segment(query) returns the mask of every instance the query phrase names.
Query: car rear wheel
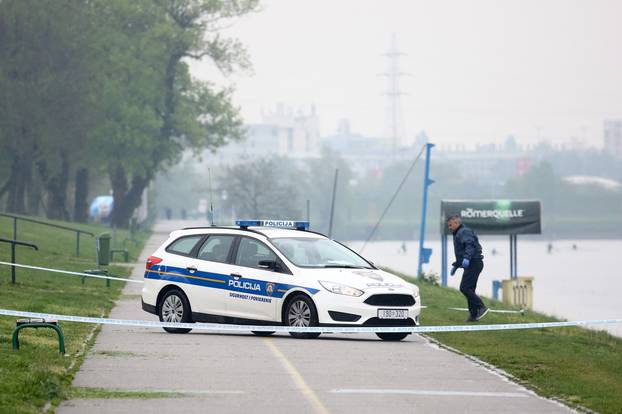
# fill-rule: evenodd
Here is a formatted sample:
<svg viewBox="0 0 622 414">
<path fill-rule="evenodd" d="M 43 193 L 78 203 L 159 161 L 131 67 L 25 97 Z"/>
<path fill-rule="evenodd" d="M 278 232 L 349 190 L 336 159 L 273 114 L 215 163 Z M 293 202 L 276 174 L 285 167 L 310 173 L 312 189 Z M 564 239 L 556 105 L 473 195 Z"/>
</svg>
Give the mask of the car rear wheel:
<svg viewBox="0 0 622 414">
<path fill-rule="evenodd" d="M 158 308 L 159 310 L 159 318 L 161 322 L 188 323 L 192 322 L 190 307 L 187 298 L 181 290 L 177 289 L 172 289 L 165 293 Z M 170 333 L 177 333 L 184 334 L 190 332 L 192 329 L 184 328 L 175 328 L 163 327 L 164 330 Z"/>
<path fill-rule="evenodd" d="M 404 339 L 405 337 L 409 335 L 409 333 L 376 333 L 377 336 L 381 339 L 385 341 L 400 341 Z"/>
<path fill-rule="evenodd" d="M 318 318 L 316 309 L 312 301 L 307 295 L 299 294 L 289 300 L 284 314 L 285 320 L 285 324 L 289 326 L 309 327 L 318 326 Z M 290 332 L 290 335 L 296 338 L 305 339 L 313 339 L 319 337 L 321 333 Z"/>
</svg>

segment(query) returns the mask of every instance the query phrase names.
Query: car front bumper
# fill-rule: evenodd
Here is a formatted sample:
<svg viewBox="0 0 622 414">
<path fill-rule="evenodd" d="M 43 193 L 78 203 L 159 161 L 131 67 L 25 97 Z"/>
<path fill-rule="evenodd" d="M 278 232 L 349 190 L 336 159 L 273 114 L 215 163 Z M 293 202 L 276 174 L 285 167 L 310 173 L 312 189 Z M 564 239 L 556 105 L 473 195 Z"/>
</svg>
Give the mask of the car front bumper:
<svg viewBox="0 0 622 414">
<path fill-rule="evenodd" d="M 411 326 L 418 325 L 421 310 L 420 297 L 415 297 L 412 291 L 404 290 L 372 290 L 359 297 L 353 297 L 326 292 L 318 292 L 313 298 L 317 308 L 319 324 L 325 326 Z M 374 295 L 401 296 L 411 296 L 415 303 L 409 304 L 404 302 L 400 299 L 397 304 L 392 300 L 378 304 L 369 304 L 364 302 Z M 381 319 L 379 313 L 380 309 L 398 309 L 407 311 L 406 319 Z"/>
</svg>

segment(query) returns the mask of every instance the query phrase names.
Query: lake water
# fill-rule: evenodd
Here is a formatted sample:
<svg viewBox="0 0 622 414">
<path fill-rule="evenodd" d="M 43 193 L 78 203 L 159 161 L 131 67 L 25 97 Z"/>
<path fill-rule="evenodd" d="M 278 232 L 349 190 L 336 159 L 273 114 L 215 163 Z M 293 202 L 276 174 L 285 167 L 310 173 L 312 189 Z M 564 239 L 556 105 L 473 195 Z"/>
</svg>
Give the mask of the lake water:
<svg viewBox="0 0 622 414">
<path fill-rule="evenodd" d="M 548 240 L 522 240 L 518 237 L 518 276 L 534 276 L 534 310 L 568 320 L 601 319 L 615 319 L 622 318 L 622 273 L 620 260 L 622 249 L 622 240 L 567 240 L 552 242 L 553 248 L 551 254 L 547 252 Z M 480 241 L 483 248 L 485 267 L 479 279 L 477 292 L 488 297 L 492 297 L 492 280 L 509 279 L 509 237 L 489 237 L 481 236 Z M 386 266 L 407 274 L 415 275 L 417 271 L 418 251 L 418 242 L 406 241 L 406 254 L 399 252 L 402 242 L 388 241 L 367 243 L 362 255 L 378 265 Z M 424 271 L 440 273 L 441 265 L 440 240 L 426 241 L 426 246 L 433 249 L 430 263 L 424 266 Z M 615 335 L 622 337 L 622 324 L 594 327 L 598 329 L 605 329 Z M 462 270 L 458 270 L 454 277 L 448 276 L 448 286 L 458 288 Z M 449 253 L 448 264 L 454 261 L 451 237 L 448 238 Z M 357 252 L 363 243 L 359 241 L 352 241 L 346 243 Z M 497 254 L 491 254 L 494 248 Z M 577 248 L 573 250 L 573 243 Z"/>
</svg>

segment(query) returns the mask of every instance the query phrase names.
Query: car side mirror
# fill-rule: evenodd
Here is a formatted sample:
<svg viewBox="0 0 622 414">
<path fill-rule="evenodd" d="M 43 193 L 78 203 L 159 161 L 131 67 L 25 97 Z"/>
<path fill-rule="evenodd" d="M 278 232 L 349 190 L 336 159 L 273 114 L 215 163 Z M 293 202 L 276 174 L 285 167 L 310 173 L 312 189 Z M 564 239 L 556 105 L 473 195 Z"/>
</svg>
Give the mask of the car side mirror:
<svg viewBox="0 0 622 414">
<path fill-rule="evenodd" d="M 263 269 L 272 270 L 276 270 L 277 268 L 277 262 L 274 260 L 260 260 L 258 263 L 258 267 Z"/>
</svg>

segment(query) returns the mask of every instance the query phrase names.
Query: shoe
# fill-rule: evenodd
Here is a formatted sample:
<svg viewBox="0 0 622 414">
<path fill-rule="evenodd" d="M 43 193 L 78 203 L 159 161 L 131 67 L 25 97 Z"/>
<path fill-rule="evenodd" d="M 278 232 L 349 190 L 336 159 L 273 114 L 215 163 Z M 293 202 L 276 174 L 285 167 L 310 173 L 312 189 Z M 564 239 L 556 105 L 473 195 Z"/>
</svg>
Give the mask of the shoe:
<svg viewBox="0 0 622 414">
<path fill-rule="evenodd" d="M 484 306 L 484 307 L 479 309 L 476 316 L 475 320 L 479 321 L 481 319 L 489 312 L 489 310 L 488 308 Z"/>
<path fill-rule="evenodd" d="M 474 322 L 475 322 L 478 320 L 472 316 L 469 316 L 469 317 L 465 322 L 469 323 Z"/>
</svg>

